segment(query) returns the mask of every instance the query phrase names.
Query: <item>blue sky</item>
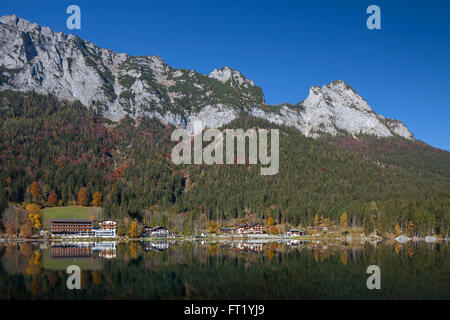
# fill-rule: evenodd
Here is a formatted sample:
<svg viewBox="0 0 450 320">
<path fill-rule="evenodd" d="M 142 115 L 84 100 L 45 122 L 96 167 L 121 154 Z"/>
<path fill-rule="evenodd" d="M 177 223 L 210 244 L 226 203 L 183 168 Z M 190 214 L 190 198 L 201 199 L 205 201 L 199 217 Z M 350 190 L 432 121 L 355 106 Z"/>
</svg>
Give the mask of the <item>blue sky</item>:
<svg viewBox="0 0 450 320">
<path fill-rule="evenodd" d="M 135 55 L 159 55 L 172 67 L 193 69 L 202 73 L 208 73 L 217 67 L 229 66 L 239 70 L 263 89 L 267 102 L 273 104 L 285 102 L 296 103 L 306 98 L 310 86 L 325 84 L 337 79 L 343 79 L 365 98 L 377 113 L 403 121 L 417 138 L 439 148 L 450 150 L 450 0 L 423 1 L 337 0 L 284 1 L 242 0 L 174 1 L 131 0 L 125 1 L 56 1 L 1 1 L 0 15 L 14 14 L 55 30 L 73 33 L 102 47 Z M 82 29 L 74 32 L 66 28 L 66 7 L 71 4 L 79 4 L 82 14 Z M 366 7 L 376 3 L 381 9 L 381 30 L 367 30 L 366 25 Z"/>
</svg>

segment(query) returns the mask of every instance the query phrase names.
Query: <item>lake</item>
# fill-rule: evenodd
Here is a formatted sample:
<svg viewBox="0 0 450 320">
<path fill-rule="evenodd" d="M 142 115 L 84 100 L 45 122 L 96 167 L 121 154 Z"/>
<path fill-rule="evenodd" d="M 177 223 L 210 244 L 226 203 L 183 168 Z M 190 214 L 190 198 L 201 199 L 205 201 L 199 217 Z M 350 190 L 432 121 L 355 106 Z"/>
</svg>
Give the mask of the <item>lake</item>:
<svg viewBox="0 0 450 320">
<path fill-rule="evenodd" d="M 139 242 L 119 243 L 108 242 L 94 243 L 60 243 L 46 244 L 40 243 L 0 244 L 0 299 L 211 299 L 426 299 L 450 299 L 450 249 L 448 243 L 410 243 L 401 245 L 397 243 L 336 243 L 291 241 L 267 242 L 256 240 L 250 241 Z M 76 265 L 81 269 L 80 289 L 69 290 L 66 283 L 70 274 L 65 273 L 69 265 Z M 371 275 L 366 272 L 369 265 L 377 265 L 380 269 L 381 289 L 368 290 L 366 282 Z"/>
</svg>

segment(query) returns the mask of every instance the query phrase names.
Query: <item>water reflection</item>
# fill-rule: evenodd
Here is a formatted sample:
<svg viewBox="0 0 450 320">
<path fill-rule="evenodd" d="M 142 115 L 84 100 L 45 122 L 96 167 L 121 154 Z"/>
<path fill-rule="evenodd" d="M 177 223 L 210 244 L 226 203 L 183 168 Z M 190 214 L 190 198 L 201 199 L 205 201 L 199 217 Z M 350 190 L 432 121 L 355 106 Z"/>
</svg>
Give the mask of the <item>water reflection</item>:
<svg viewBox="0 0 450 320">
<path fill-rule="evenodd" d="M 255 239 L 247 241 L 231 240 L 213 242 L 209 241 L 187 242 L 178 241 L 132 242 L 127 243 L 105 242 L 69 242 L 0 244 L 0 299 L 182 299 L 186 298 L 199 299 L 374 299 L 408 298 L 413 299 L 450 298 L 450 252 L 448 244 L 409 243 L 404 245 L 393 243 L 329 243 L 288 239 L 276 242 Z M 82 271 L 82 290 L 68 290 L 65 285 L 67 266 L 76 264 Z M 382 290 L 368 290 L 365 283 L 367 278 L 366 267 L 373 264 L 379 265 L 382 273 Z"/>
</svg>

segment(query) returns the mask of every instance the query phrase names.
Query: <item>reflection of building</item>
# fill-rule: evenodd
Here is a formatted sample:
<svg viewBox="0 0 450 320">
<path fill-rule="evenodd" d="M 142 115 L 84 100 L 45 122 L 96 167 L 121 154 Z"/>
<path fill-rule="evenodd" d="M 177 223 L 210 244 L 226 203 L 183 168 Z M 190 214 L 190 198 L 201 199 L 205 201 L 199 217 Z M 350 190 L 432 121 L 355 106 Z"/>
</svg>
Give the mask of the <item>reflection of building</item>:
<svg viewBox="0 0 450 320">
<path fill-rule="evenodd" d="M 62 219 L 60 220 L 51 220 L 51 226 L 50 230 L 53 235 L 65 236 L 69 236 L 88 237 L 92 235 L 93 231 L 93 221 L 89 220 L 76 220 Z"/>
<path fill-rule="evenodd" d="M 225 243 L 221 245 L 222 248 L 235 249 L 240 252 L 245 252 L 262 253 L 264 250 L 264 243 L 262 242 L 251 242 L 247 241 L 245 242 L 235 242 Z"/>
<path fill-rule="evenodd" d="M 95 242 L 94 245 L 93 250 L 99 252 L 99 257 L 109 259 L 117 257 L 116 247 L 116 243 L 114 242 Z"/>
<path fill-rule="evenodd" d="M 287 246 L 290 247 L 295 247 L 306 244 L 307 243 L 306 241 L 292 240 L 288 240 L 286 243 Z"/>
<path fill-rule="evenodd" d="M 263 252 L 263 243 L 251 243 L 241 242 L 236 245 L 236 248 L 240 251 L 249 251 L 259 253 Z"/>
<path fill-rule="evenodd" d="M 144 250 L 147 251 L 154 250 L 159 251 L 163 251 L 168 249 L 169 247 L 170 249 L 170 243 L 167 241 L 157 241 L 155 242 L 146 242 L 144 246 Z"/>
<path fill-rule="evenodd" d="M 52 245 L 50 249 L 51 254 L 52 258 L 73 258 L 92 257 L 92 253 L 93 253 L 91 245 L 87 244 L 86 245 L 80 244 L 59 244 L 57 245 Z"/>
<path fill-rule="evenodd" d="M 292 229 L 290 230 L 285 234 L 288 236 L 301 236 L 306 234 L 306 232 L 302 230 L 296 229 Z"/>
<path fill-rule="evenodd" d="M 158 226 L 153 228 L 149 227 L 144 227 L 144 236 L 151 237 L 165 237 L 170 236 L 170 231 L 164 227 Z"/>
</svg>

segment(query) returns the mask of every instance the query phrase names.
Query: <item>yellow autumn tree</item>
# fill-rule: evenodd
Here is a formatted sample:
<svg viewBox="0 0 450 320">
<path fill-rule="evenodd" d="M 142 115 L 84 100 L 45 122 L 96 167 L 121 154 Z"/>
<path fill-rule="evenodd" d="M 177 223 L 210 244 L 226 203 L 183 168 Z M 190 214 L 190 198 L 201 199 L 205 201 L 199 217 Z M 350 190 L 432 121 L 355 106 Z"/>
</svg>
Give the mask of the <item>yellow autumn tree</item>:
<svg viewBox="0 0 450 320">
<path fill-rule="evenodd" d="M 395 230 L 394 232 L 396 236 L 400 235 L 401 233 L 401 229 L 399 225 L 398 224 L 395 226 Z"/>
<path fill-rule="evenodd" d="M 345 211 L 341 216 L 340 221 L 341 227 L 346 228 L 348 225 L 348 217 Z"/>
<path fill-rule="evenodd" d="M 78 201 L 77 201 L 80 206 L 88 206 L 89 202 L 89 197 L 87 188 L 84 187 L 80 189 L 78 193 Z"/>
<path fill-rule="evenodd" d="M 35 204 L 29 204 L 26 206 L 26 210 L 28 214 L 28 215 L 33 227 L 36 229 L 41 229 L 43 225 L 42 222 L 42 217 L 41 208 L 39 205 Z"/>
<path fill-rule="evenodd" d="M 98 191 L 94 193 L 93 198 L 93 205 L 96 207 L 101 207 L 102 205 L 102 194 Z"/>
<path fill-rule="evenodd" d="M 314 226 L 318 226 L 319 224 L 319 218 L 317 214 L 316 214 L 314 218 Z"/>
<path fill-rule="evenodd" d="M 267 220 L 266 224 L 268 225 L 266 226 L 270 226 L 269 227 L 274 225 L 274 219 L 271 217 L 270 216 Z"/>
<path fill-rule="evenodd" d="M 138 225 L 136 219 L 132 221 L 129 228 L 129 234 L 131 238 L 135 238 L 138 237 Z"/>
</svg>

